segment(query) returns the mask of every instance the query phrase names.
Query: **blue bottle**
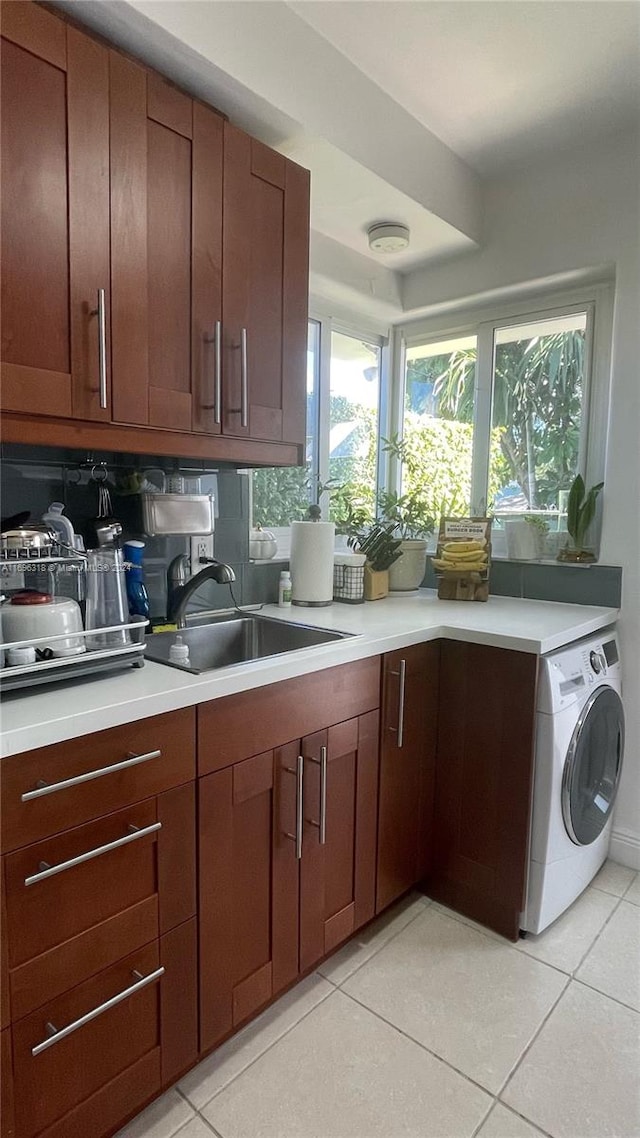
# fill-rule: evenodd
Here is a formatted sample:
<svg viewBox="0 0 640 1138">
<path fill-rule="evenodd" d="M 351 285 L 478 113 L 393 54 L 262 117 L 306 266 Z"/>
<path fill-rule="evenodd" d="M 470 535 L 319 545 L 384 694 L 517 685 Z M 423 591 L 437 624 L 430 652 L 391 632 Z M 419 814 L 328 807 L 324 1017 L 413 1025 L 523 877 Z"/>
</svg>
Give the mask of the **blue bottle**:
<svg viewBox="0 0 640 1138">
<path fill-rule="evenodd" d="M 148 621 L 150 613 L 149 600 L 143 577 L 143 553 L 146 543 L 136 540 L 132 540 L 125 543 L 123 548 L 126 565 L 125 569 L 126 585 L 129 611 L 132 616 L 144 616 Z"/>
</svg>

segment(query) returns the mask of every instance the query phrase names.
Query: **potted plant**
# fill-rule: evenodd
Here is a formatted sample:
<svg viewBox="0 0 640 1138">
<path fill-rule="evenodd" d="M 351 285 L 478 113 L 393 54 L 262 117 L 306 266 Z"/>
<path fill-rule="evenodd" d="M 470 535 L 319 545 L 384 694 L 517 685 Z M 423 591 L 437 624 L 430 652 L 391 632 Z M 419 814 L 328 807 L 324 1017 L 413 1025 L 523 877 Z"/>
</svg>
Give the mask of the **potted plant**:
<svg viewBox="0 0 640 1138">
<path fill-rule="evenodd" d="M 400 538 L 400 556 L 392 565 L 389 572 L 389 587 L 391 592 L 402 592 L 415 591 L 423 580 L 426 566 L 427 537 L 434 532 L 436 522 L 423 490 L 424 474 L 404 442 L 393 435 L 390 440 L 384 440 L 385 450 L 400 462 L 403 467 L 407 488 L 404 493 L 382 492 L 378 499 L 378 510 L 383 523 Z"/>
<path fill-rule="evenodd" d="M 572 484 L 569 495 L 567 510 L 567 529 L 571 540 L 559 552 L 556 558 L 560 561 L 577 563 L 594 562 L 596 557 L 593 551 L 585 547 L 586 536 L 595 515 L 597 499 L 603 487 L 603 482 L 596 484 L 586 491 L 584 480 L 581 475 L 577 475 Z"/>
<path fill-rule="evenodd" d="M 389 589 L 389 571 L 392 566 L 401 556 L 401 540 L 393 537 L 393 527 L 379 522 L 372 522 L 363 531 L 352 533 L 348 539 L 348 547 L 366 555 L 364 588 L 366 601 L 380 599 L 388 595 Z"/>
</svg>

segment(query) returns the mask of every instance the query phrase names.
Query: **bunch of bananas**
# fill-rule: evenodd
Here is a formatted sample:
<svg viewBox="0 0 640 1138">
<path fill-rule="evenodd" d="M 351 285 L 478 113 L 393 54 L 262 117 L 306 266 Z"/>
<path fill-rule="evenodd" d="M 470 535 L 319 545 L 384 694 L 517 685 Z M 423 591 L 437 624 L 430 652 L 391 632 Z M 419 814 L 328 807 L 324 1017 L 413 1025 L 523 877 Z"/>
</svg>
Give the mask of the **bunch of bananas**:
<svg viewBox="0 0 640 1138">
<path fill-rule="evenodd" d="M 438 570 L 453 571 L 477 572 L 486 570 L 488 562 L 488 555 L 486 549 L 486 540 L 452 541 L 443 544 L 441 558 L 433 558 L 433 564 Z"/>
</svg>

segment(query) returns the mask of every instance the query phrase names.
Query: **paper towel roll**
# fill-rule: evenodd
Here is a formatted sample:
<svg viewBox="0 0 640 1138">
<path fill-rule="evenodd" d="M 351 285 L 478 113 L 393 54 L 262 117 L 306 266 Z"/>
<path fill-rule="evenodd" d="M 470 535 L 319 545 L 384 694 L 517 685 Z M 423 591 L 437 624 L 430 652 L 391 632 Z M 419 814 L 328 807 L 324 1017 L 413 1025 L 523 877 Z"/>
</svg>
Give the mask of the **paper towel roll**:
<svg viewBox="0 0 640 1138">
<path fill-rule="evenodd" d="M 331 604 L 333 599 L 333 559 L 335 535 L 335 524 L 331 522 L 305 521 L 294 521 L 291 527 L 291 546 L 290 565 L 292 581 L 292 604 L 303 606 L 321 606 Z"/>
</svg>

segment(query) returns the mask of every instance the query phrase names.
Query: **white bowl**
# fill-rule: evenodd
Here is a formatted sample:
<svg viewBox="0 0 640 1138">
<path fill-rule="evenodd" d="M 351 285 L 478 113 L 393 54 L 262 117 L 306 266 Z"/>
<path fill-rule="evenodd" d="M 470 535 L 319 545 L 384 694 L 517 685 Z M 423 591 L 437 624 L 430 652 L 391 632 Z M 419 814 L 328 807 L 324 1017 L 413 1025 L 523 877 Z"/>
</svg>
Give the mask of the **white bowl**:
<svg viewBox="0 0 640 1138">
<path fill-rule="evenodd" d="M 12 642 L 33 640 L 45 637 L 82 632 L 83 628 L 80 608 L 76 602 L 68 598 L 55 598 L 42 604 L 16 605 L 5 603 L 0 611 L 2 623 L 2 640 L 5 645 Z M 46 641 L 35 646 L 39 650 L 50 648 L 54 656 L 58 657 L 81 654 L 87 650 L 84 640 L 76 636 L 68 635 L 64 639 L 52 641 L 49 645 Z"/>
</svg>

